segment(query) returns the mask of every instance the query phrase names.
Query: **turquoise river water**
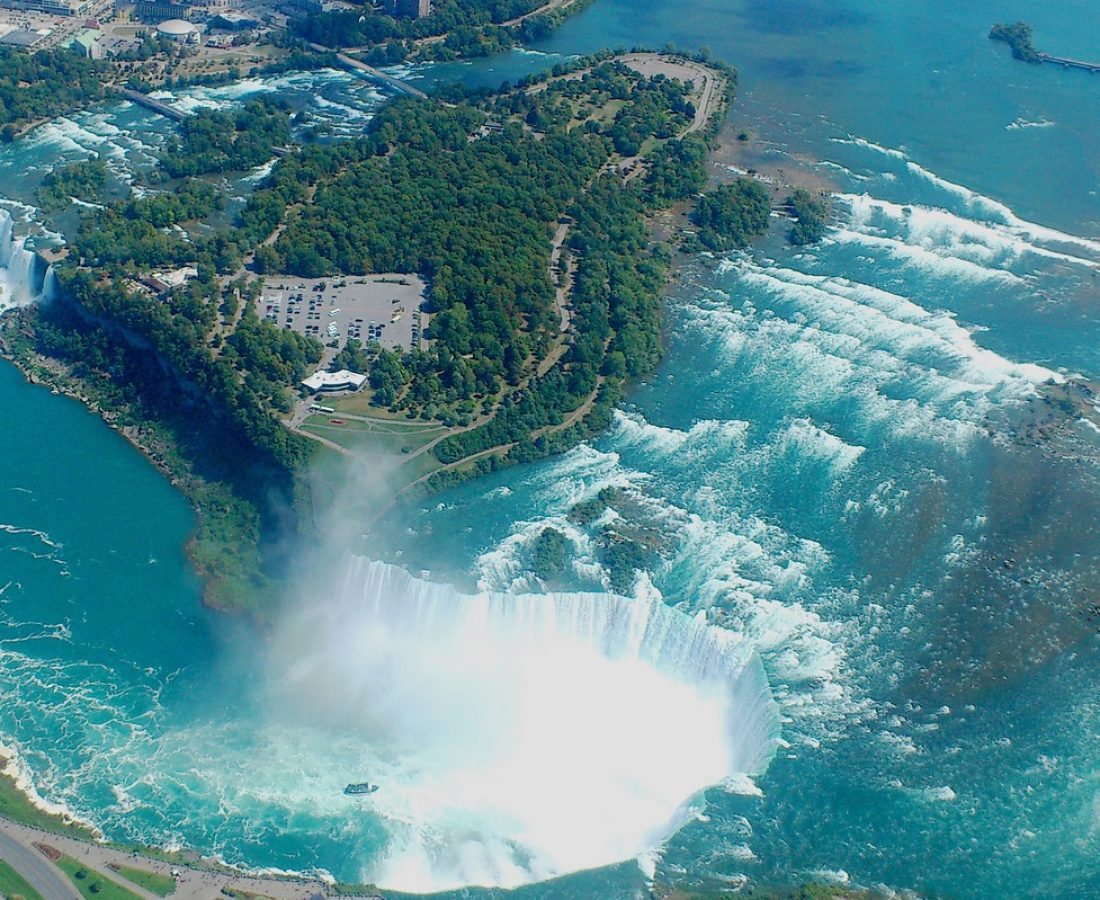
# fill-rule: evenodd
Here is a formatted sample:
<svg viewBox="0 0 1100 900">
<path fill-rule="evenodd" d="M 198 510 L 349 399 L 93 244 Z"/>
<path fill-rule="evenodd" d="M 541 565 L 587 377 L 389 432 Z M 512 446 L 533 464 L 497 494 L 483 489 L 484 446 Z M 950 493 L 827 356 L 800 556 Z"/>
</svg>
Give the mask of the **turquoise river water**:
<svg viewBox="0 0 1100 900">
<path fill-rule="evenodd" d="M 608 434 L 561 457 L 489 477 L 392 516 L 366 538 L 333 548 L 300 576 L 300 600 L 273 634 L 259 636 L 204 611 L 181 549 L 191 524 L 187 505 L 131 447 L 76 404 L 0 371 L 0 738 L 29 788 L 117 839 L 189 846 L 246 867 L 322 872 L 417 891 L 520 886 L 519 897 L 643 897 L 648 880 L 717 886 L 814 878 L 951 897 L 1100 896 L 1100 659 L 1095 611 L 1100 550 L 1100 434 L 1085 418 L 1041 401 L 1042 383 L 1100 378 L 1100 84 L 1085 73 L 1018 64 L 985 37 L 994 21 L 1029 20 L 1043 49 L 1070 57 L 1095 57 L 1100 10 L 1083 0 L 900 4 L 806 0 L 701 0 L 695 5 L 599 0 L 537 48 L 489 60 L 400 72 L 424 87 L 453 79 L 486 86 L 604 46 L 703 46 L 741 70 L 741 90 L 730 121 L 754 134 L 737 164 L 821 179 L 834 192 L 832 225 L 822 245 L 795 253 L 777 232 L 751 253 L 695 260 L 670 291 L 665 363 L 632 393 Z M 102 153 L 121 179 L 142 171 L 171 126 L 125 103 L 54 121 L 0 151 L 0 202 L 15 222 L 16 239 L 48 240 L 32 202 L 35 182 L 54 164 Z M 384 98 L 367 82 L 325 71 L 167 95 L 182 108 L 231 105 L 258 91 L 279 91 L 345 136 L 357 132 Z M 625 599 L 610 594 L 593 533 L 565 514 L 607 486 L 627 499 L 617 514 L 658 540 Z M 531 542 L 550 523 L 571 539 L 571 568 L 550 594 L 526 570 Z M 26 302 L 25 273 L 12 261 L 0 276 L 8 302 Z M 369 803 L 341 795 L 343 784 L 366 779 L 384 786 Z M 229 185 L 242 197 L 262 171 Z"/>
</svg>

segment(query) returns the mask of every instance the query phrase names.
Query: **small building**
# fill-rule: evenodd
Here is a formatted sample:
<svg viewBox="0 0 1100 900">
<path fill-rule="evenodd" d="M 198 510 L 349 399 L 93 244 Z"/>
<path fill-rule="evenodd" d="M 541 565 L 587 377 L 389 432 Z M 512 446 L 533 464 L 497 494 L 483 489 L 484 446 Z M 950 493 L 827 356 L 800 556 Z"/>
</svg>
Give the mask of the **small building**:
<svg viewBox="0 0 1100 900">
<path fill-rule="evenodd" d="M 101 40 L 100 44 L 105 56 L 112 57 L 118 56 L 138 50 L 142 43 L 141 37 L 133 36 L 109 36 Z"/>
<path fill-rule="evenodd" d="M 67 47 L 80 53 L 90 59 L 100 59 L 104 56 L 101 40 L 102 34 L 98 29 L 83 28 L 68 42 Z"/>
<path fill-rule="evenodd" d="M 303 380 L 302 384 L 313 393 L 330 393 L 347 391 L 352 392 L 358 391 L 367 380 L 367 376 L 344 369 L 336 372 L 327 372 L 321 371 Z"/>
<path fill-rule="evenodd" d="M 86 13 L 92 5 L 92 0 L 1 0 L 0 8 L 22 10 L 60 16 L 77 16 Z"/>
<path fill-rule="evenodd" d="M 208 22 L 208 27 L 231 32 L 241 32 L 259 28 L 263 23 L 255 17 L 238 11 L 226 10 L 211 17 Z"/>
<path fill-rule="evenodd" d="M 44 34 L 39 32 L 25 29 L 18 28 L 12 30 L 0 37 L 0 45 L 29 49 L 35 47 L 48 33 Z"/>
<path fill-rule="evenodd" d="M 198 270 L 192 266 L 186 266 L 166 272 L 154 272 L 143 279 L 146 284 L 159 293 L 163 293 L 186 284 L 190 280 L 198 277 Z"/>
<path fill-rule="evenodd" d="M 197 40 L 198 30 L 194 24 L 180 19 L 169 19 L 159 23 L 156 28 L 158 36 L 182 43 L 189 43 Z"/>
</svg>

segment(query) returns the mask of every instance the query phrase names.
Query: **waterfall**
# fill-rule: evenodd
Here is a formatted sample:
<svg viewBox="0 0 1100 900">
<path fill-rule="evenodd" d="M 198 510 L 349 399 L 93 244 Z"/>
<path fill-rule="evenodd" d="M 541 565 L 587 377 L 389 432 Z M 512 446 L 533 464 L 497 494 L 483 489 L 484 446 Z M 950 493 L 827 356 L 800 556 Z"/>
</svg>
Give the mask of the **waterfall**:
<svg viewBox="0 0 1100 900">
<path fill-rule="evenodd" d="M 52 267 L 46 266 L 34 251 L 26 247 L 26 237 L 14 237 L 13 223 L 9 210 L 0 209 L 0 310 L 25 305 L 39 299 L 48 299 L 55 285 L 55 279 Z"/>
<path fill-rule="evenodd" d="M 370 863 L 363 875 L 398 890 L 436 890 L 468 884 L 511 886 L 629 859 L 655 849 L 697 812 L 705 788 L 764 770 L 778 745 L 779 719 L 763 669 L 752 647 L 739 636 L 660 604 L 602 593 L 466 594 L 384 563 L 351 557 L 332 597 L 311 604 L 285 622 L 275 646 L 279 703 L 297 703 L 299 715 L 342 736 L 359 735 L 363 771 L 348 770 L 347 781 L 378 780 L 383 786 L 370 805 L 391 827 L 388 857 Z"/>
<path fill-rule="evenodd" d="M 13 235 L 13 223 L 10 213 L 5 209 L 0 209 L 0 268 L 6 268 L 11 258 Z"/>
<path fill-rule="evenodd" d="M 41 293 L 41 299 L 48 301 L 56 298 L 57 287 L 56 274 L 52 265 L 48 265 L 43 280 L 43 285 Z"/>
<path fill-rule="evenodd" d="M 778 729 L 776 708 L 757 656 L 735 633 L 716 628 L 658 602 L 638 601 L 607 593 L 498 594 L 463 595 L 452 586 L 415 578 L 396 566 L 355 557 L 347 567 L 341 601 L 331 624 L 338 629 L 356 623 L 386 622 L 389 627 L 430 642 L 442 640 L 470 646 L 507 642 L 519 647 L 534 647 L 546 641 L 574 641 L 592 647 L 608 660 L 637 659 L 668 676 L 691 685 L 725 686 L 730 695 L 728 729 L 737 735 L 731 773 L 756 774 L 765 768 L 774 750 Z"/>
</svg>

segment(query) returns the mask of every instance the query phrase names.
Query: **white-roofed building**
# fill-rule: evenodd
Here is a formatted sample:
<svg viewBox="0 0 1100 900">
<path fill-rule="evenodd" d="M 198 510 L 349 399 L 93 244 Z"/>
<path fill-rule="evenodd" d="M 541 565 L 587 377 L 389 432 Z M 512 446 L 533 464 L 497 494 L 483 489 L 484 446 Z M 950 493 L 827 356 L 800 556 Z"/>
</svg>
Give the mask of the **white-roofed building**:
<svg viewBox="0 0 1100 900">
<path fill-rule="evenodd" d="M 181 19 L 168 19 L 159 23 L 156 30 L 159 36 L 182 43 L 191 42 L 197 40 L 198 30 L 194 24 Z"/>
<path fill-rule="evenodd" d="M 367 376 L 344 369 L 336 372 L 319 371 L 301 382 L 307 389 L 314 393 L 329 393 L 345 391 L 358 391 L 367 380 Z"/>
</svg>

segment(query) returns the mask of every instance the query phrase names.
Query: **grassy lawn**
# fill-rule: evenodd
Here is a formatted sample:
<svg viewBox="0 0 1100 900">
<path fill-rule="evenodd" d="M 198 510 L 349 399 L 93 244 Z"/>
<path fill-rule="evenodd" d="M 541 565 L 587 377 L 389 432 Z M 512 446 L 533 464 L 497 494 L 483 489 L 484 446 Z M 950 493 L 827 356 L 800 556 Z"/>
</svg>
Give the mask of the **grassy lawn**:
<svg viewBox="0 0 1100 900">
<path fill-rule="evenodd" d="M 9 898 L 21 897 L 25 900 L 44 900 L 41 894 L 34 890 L 12 867 L 0 859 L 0 895 Z"/>
<path fill-rule="evenodd" d="M 139 896 L 103 875 L 68 856 L 62 856 L 57 865 L 66 875 L 86 900 L 142 900 Z"/>
<path fill-rule="evenodd" d="M 626 104 L 625 100 L 610 99 L 600 107 L 592 108 L 587 104 L 575 104 L 574 111 L 574 117 L 568 128 L 571 129 L 592 120 L 605 125 L 612 123 L 616 115 Z"/>
<path fill-rule="evenodd" d="M 396 455 L 413 451 L 444 433 L 442 427 L 426 428 L 410 427 L 402 423 L 367 422 L 355 419 L 344 419 L 342 426 L 331 421 L 340 418 L 339 414 L 322 414 L 309 417 L 303 424 L 303 430 L 319 435 L 348 449 L 371 454 Z"/>
<path fill-rule="evenodd" d="M 439 423 L 425 423 L 418 419 L 409 419 L 404 412 L 392 413 L 385 407 L 378 407 L 371 402 L 372 391 L 365 388 L 357 393 L 334 397 L 327 397 L 321 394 L 313 400 L 319 404 L 333 407 L 344 413 L 359 415 L 413 425 L 430 425 Z"/>
<path fill-rule="evenodd" d="M 345 895 L 350 896 L 363 895 L 365 894 L 372 895 L 377 893 L 377 887 L 372 884 L 351 884 L 337 883 L 330 888 L 336 895 L 343 896 Z"/>
<path fill-rule="evenodd" d="M 398 472 L 404 483 L 409 483 L 442 468 L 443 464 L 431 453 L 425 453 L 407 462 Z"/>
<path fill-rule="evenodd" d="M 320 524 L 335 508 L 343 517 L 352 514 L 360 516 L 363 523 L 371 521 L 382 509 L 390 503 L 397 492 L 413 481 L 438 469 L 442 464 L 430 453 L 424 453 L 416 457 L 394 456 L 394 461 L 402 464 L 394 469 L 384 464 L 373 466 L 368 455 L 351 460 L 329 448 L 321 446 L 314 457 L 313 464 L 305 477 L 312 503 L 312 513 Z"/>
<path fill-rule="evenodd" d="M 34 806 L 16 785 L 14 779 L 0 773 L 0 817 L 23 824 L 41 828 L 45 830 L 84 839 L 90 839 L 94 836 L 83 827 L 65 822 L 62 818 L 47 813 Z M 0 756 L 0 765 L 4 764 L 5 758 Z"/>
<path fill-rule="evenodd" d="M 144 889 L 160 896 L 165 897 L 173 893 L 176 888 L 176 881 L 170 876 L 153 872 L 143 869 L 124 866 L 119 866 L 116 871 L 128 881 Z"/>
</svg>

